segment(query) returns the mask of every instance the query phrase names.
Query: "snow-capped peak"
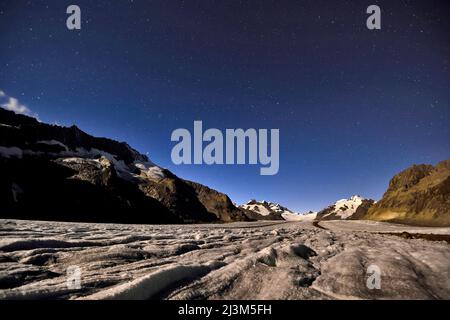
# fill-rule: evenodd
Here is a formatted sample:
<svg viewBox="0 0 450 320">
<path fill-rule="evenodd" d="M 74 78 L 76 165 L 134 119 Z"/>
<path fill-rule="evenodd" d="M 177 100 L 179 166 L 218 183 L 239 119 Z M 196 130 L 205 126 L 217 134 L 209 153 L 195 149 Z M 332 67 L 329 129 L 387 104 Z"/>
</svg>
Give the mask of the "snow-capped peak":
<svg viewBox="0 0 450 320">
<path fill-rule="evenodd" d="M 251 200 L 246 204 L 239 207 L 244 209 L 252 211 L 259 214 L 263 216 L 268 216 L 272 214 L 279 214 L 285 220 L 292 221 L 313 220 L 316 216 L 316 212 L 301 213 L 295 212 L 277 203 L 270 202 L 265 200 L 259 201 L 255 200 Z"/>
<path fill-rule="evenodd" d="M 354 195 L 348 199 L 342 199 L 335 202 L 331 211 L 327 214 L 324 216 L 328 216 L 333 214 L 342 219 L 347 219 L 353 215 L 356 211 L 358 207 L 362 204 L 363 200 L 365 200 L 364 198 L 358 195 Z"/>
</svg>

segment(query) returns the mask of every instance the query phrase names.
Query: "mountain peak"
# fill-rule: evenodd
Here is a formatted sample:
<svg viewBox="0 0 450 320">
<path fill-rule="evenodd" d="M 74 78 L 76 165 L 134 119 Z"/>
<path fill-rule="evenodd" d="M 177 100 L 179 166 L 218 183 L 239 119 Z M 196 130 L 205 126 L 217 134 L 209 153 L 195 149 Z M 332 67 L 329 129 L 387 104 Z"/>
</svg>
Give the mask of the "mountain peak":
<svg viewBox="0 0 450 320">
<path fill-rule="evenodd" d="M 238 206 L 244 210 L 253 213 L 258 220 L 280 220 L 297 221 L 312 220 L 316 217 L 316 213 L 312 211 L 303 214 L 295 212 L 277 203 L 270 202 L 265 200 L 259 201 L 252 199 L 244 205 Z"/>
<path fill-rule="evenodd" d="M 373 203 L 373 200 L 366 199 L 359 195 L 354 195 L 347 199 L 342 199 L 337 201 L 333 204 L 319 212 L 317 216 L 318 220 L 343 220 L 352 218 L 357 211 L 363 203 L 369 202 Z"/>
</svg>

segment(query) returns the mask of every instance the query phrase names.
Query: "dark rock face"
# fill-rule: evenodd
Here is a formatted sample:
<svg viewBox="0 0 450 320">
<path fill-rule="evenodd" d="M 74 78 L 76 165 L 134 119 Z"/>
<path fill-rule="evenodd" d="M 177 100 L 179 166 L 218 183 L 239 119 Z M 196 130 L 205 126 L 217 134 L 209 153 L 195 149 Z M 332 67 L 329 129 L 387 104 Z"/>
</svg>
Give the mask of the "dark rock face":
<svg viewBox="0 0 450 320">
<path fill-rule="evenodd" d="M 177 215 L 179 219 L 187 223 L 204 222 L 209 222 L 218 221 L 216 215 L 208 211 L 197 196 L 196 192 L 192 186 L 186 181 L 178 178 L 169 171 L 165 170 L 165 177 L 157 181 L 150 180 L 140 185 L 140 189 L 148 196 L 157 200 L 172 212 Z"/>
<path fill-rule="evenodd" d="M 156 200 L 145 196 L 136 185 L 118 178 L 113 170 L 104 172 L 90 168 L 85 168 L 79 171 L 58 164 L 58 162 L 36 157 L 29 157 L 22 159 L 0 159 L 0 174 L 2 178 L 0 182 L 0 201 L 2 208 L 0 218 L 7 218 L 61 221 L 127 223 L 168 223 L 183 222 Z M 92 180 L 77 178 L 81 174 L 86 174 L 88 170 Z"/>
<path fill-rule="evenodd" d="M 268 215 L 263 215 L 259 214 L 255 211 L 250 210 L 241 208 L 250 219 L 260 221 L 258 220 L 277 221 L 283 221 L 284 219 L 281 214 L 282 213 L 272 213 Z"/>
<path fill-rule="evenodd" d="M 223 221 L 228 222 L 248 219 L 243 212 L 234 206 L 226 195 L 196 183 L 186 181 L 155 165 L 144 155 L 131 148 L 128 144 L 105 138 L 97 138 L 89 135 L 74 126 L 69 128 L 41 123 L 35 119 L 8 111 L 0 108 L 0 213 L 0 218 L 6 218 L 86 222 L 143 223 L 185 223 Z"/>
<path fill-rule="evenodd" d="M 356 210 L 354 214 L 348 219 L 351 220 L 359 220 L 364 219 L 369 209 L 374 205 L 375 201 L 371 199 L 364 199 L 361 204 Z"/>
<path fill-rule="evenodd" d="M 336 206 L 332 205 L 328 207 L 318 212 L 318 213 L 315 220 L 320 221 L 318 220 L 334 220 L 335 216 L 333 213 L 335 209 L 335 207 Z M 330 218 L 331 215 L 333 219 Z"/>
<path fill-rule="evenodd" d="M 240 221 L 244 221 L 257 220 L 250 217 L 242 210 L 234 205 L 230 199 L 227 195 L 219 192 L 197 183 L 189 181 L 184 181 L 193 188 L 197 197 L 202 204 L 208 211 L 212 213 L 220 220 L 225 222 Z"/>
<path fill-rule="evenodd" d="M 364 218 L 369 219 L 430 226 L 450 226 L 450 159 L 440 163 L 435 167 L 428 165 L 415 165 L 394 176 L 389 185 L 388 189 L 381 200 L 370 208 Z"/>
</svg>

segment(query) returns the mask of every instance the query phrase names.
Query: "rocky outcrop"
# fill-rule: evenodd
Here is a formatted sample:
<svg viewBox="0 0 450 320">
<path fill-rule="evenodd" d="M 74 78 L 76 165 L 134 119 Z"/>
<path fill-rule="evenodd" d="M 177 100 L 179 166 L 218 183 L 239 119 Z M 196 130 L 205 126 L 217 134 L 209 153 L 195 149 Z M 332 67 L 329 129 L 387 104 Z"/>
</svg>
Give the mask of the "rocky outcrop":
<svg viewBox="0 0 450 320">
<path fill-rule="evenodd" d="M 25 156 L 21 159 L 0 157 L 0 194 L 1 218 L 9 218 L 60 221 L 135 223 L 182 223 L 175 214 L 155 199 L 146 196 L 141 192 L 136 184 L 117 177 L 115 170 L 109 171 L 107 167 L 97 166 L 92 163 L 81 165 L 79 170 L 58 159 L 54 161 L 41 156 Z"/>
<path fill-rule="evenodd" d="M 363 218 L 381 221 L 388 221 L 419 225 L 434 226 L 450 226 L 450 158 L 440 163 L 434 167 L 431 165 L 415 165 L 394 176 L 390 182 L 387 190 L 382 199 L 369 209 Z"/>
<path fill-rule="evenodd" d="M 220 221 L 228 222 L 237 221 L 244 221 L 257 220 L 250 216 L 243 210 L 235 206 L 227 195 L 195 182 L 185 180 L 186 183 L 194 189 L 197 197 L 201 203 L 209 212 L 214 214 Z"/>
<path fill-rule="evenodd" d="M 244 212 L 234 206 L 226 195 L 201 185 L 181 179 L 169 171 L 155 165 L 146 156 L 131 148 L 128 144 L 109 139 L 90 136 L 74 126 L 68 128 L 41 123 L 35 119 L 8 111 L 0 108 L 0 198 L 0 218 L 35 219 L 61 221 L 140 223 L 184 223 L 220 221 L 227 222 L 249 220 Z"/>
<path fill-rule="evenodd" d="M 165 176 L 158 180 L 147 180 L 143 183 L 140 184 L 140 189 L 148 196 L 157 200 L 172 212 L 176 214 L 182 221 L 187 223 L 204 222 L 220 221 L 214 213 L 209 212 L 199 199 L 194 188 L 186 181 L 177 177 L 167 170 L 164 171 Z"/>
</svg>

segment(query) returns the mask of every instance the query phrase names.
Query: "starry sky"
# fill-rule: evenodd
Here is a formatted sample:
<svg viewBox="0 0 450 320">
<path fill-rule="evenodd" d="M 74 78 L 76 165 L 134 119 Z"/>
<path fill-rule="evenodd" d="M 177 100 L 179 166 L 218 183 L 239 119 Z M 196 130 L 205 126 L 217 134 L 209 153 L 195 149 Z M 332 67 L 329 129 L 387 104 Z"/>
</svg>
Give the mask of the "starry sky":
<svg viewBox="0 0 450 320">
<path fill-rule="evenodd" d="M 337 200 L 356 194 L 376 199 L 381 197 L 392 175 L 415 163 L 435 163 L 450 157 L 450 2 L 446 0 L 411 1 L 247 0 L 199 0 L 111 1 L 95 0 L 47 1 L 1 0 L 0 5 L 0 87 L 2 99 L 45 122 L 67 125 L 75 124 L 88 133 L 124 141 L 181 177 L 200 182 L 226 193 L 238 204 L 253 198 L 274 201 L 299 211 L 319 210 Z M 171 162 L 171 132 L 178 128 L 193 129 L 193 120 L 202 120 L 205 128 L 280 128 L 280 172 L 274 176 L 259 176 L 259 165 L 209 166 L 204 165 L 176 166 Z M 82 30 L 70 32 L 66 27 L 66 9 L 71 3 L 81 6 Z M 380 5 L 382 12 L 382 29 L 374 31 L 366 29 L 366 8 L 372 4 Z"/>
</svg>

